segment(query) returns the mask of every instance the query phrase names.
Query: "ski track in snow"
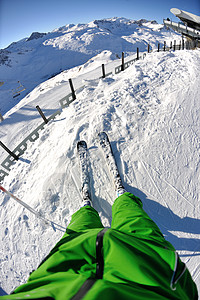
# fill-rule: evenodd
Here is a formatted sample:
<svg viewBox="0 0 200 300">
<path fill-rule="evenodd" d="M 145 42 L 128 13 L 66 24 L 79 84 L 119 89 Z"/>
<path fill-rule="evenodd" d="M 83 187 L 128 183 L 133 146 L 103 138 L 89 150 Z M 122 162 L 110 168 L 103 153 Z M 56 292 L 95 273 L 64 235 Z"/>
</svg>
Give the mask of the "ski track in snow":
<svg viewBox="0 0 200 300">
<path fill-rule="evenodd" d="M 88 146 L 88 153 L 92 199 L 94 207 L 98 211 L 105 226 L 110 226 L 112 218 L 112 204 L 115 198 L 114 186 L 96 138 L 99 131 L 104 131 L 108 133 L 123 182 L 126 189 L 142 199 L 145 210 L 158 225 L 165 236 L 176 248 L 181 258 L 187 265 L 196 283 L 200 287 L 200 225 L 199 210 L 200 138 L 199 92 L 200 80 L 199 72 L 200 66 L 200 50 L 148 54 L 145 60 L 139 61 L 124 72 L 104 79 L 84 81 L 85 88 L 79 90 L 76 100 L 55 119 L 50 122 L 41 133 L 38 140 L 29 145 L 22 158 L 29 163 L 18 160 L 4 181 L 3 186 L 48 218 L 65 227 L 69 223 L 71 215 L 78 209 L 81 201 L 79 167 L 76 150 L 77 140 L 85 139 Z M 0 286 L 8 292 L 26 281 L 30 272 L 36 267 L 60 238 L 64 232 L 49 226 L 15 202 L 2 194 L 0 215 L 1 225 L 0 239 L 1 269 L 2 274 Z M 54 92 L 52 83 L 52 98 Z"/>
</svg>

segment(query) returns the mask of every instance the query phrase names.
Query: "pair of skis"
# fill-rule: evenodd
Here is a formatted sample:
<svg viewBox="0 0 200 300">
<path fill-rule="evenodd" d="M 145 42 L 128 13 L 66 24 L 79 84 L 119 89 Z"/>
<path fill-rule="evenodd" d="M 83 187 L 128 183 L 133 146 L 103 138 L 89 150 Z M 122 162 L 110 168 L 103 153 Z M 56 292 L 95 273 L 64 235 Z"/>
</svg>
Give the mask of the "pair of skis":
<svg viewBox="0 0 200 300">
<path fill-rule="evenodd" d="M 108 136 L 105 132 L 100 132 L 97 137 L 98 142 L 100 147 L 102 150 L 110 172 L 113 178 L 115 189 L 117 191 L 124 189 L 120 175 L 118 169 L 113 152 L 111 146 Z M 81 173 L 82 199 L 84 201 L 91 200 L 90 187 L 89 172 L 89 168 L 87 144 L 86 142 L 82 140 L 77 143 L 77 150 L 80 166 Z"/>
</svg>

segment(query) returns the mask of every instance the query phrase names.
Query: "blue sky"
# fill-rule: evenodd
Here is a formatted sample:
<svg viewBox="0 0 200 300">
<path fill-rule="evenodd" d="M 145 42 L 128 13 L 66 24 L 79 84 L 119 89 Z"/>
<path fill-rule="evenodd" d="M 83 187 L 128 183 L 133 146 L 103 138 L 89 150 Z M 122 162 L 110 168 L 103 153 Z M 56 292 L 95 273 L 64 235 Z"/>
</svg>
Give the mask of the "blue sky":
<svg viewBox="0 0 200 300">
<path fill-rule="evenodd" d="M 176 17 L 170 13 L 170 8 L 174 7 L 182 9 L 198 15 L 200 15 L 200 0 L 133 0 L 0 0 L 0 48 L 5 48 L 12 42 L 14 42 L 29 36 L 34 31 L 43 32 L 47 32 L 64 25 L 68 24 L 87 23 L 96 19 L 99 19 L 111 17 L 124 17 L 135 20 L 143 18 L 150 20 L 155 20 L 159 23 L 162 23 L 163 18 L 170 18 L 176 21 Z"/>
</svg>

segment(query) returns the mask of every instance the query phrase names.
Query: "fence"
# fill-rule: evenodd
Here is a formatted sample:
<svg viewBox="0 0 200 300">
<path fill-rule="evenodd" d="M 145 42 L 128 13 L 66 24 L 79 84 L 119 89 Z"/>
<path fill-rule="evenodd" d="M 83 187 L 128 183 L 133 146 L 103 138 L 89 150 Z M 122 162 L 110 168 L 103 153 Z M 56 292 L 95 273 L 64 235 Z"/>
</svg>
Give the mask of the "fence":
<svg viewBox="0 0 200 300">
<path fill-rule="evenodd" d="M 44 129 L 46 124 L 51 120 L 55 118 L 57 115 L 61 114 L 62 109 L 68 107 L 76 98 L 76 93 L 71 79 L 69 79 L 69 83 L 71 91 L 68 95 L 64 97 L 59 101 L 61 108 L 54 112 L 50 117 L 46 118 L 41 108 L 37 105 L 36 108 L 44 121 L 24 139 L 12 152 L 4 143 L 0 142 L 0 146 L 2 146 L 5 151 L 9 153 L 5 160 L 0 165 L 5 169 L 0 169 L 0 182 L 2 182 L 9 172 L 11 167 L 27 149 L 28 145 L 28 142 L 35 142 L 39 137 L 40 131 Z M 164 41 L 164 46 L 161 48 L 159 43 L 157 50 L 151 49 L 149 43 L 148 46 L 147 53 L 139 54 L 139 47 L 137 50 L 136 57 L 126 62 L 125 63 L 124 53 L 122 53 L 121 64 L 114 69 L 114 75 L 123 71 L 133 64 L 137 61 L 145 58 L 148 53 L 164 51 L 168 51 L 172 50 L 172 51 L 184 49 L 190 49 L 194 46 L 188 42 L 185 43 L 183 39 L 178 45 L 176 41 L 170 43 L 170 46 L 166 46 L 166 44 Z M 106 73 L 105 66 L 103 63 L 102 68 L 102 76 L 99 78 L 104 78 L 112 74 L 112 72 Z M 1 116 L 0 120 L 3 122 L 3 117 Z"/>
</svg>

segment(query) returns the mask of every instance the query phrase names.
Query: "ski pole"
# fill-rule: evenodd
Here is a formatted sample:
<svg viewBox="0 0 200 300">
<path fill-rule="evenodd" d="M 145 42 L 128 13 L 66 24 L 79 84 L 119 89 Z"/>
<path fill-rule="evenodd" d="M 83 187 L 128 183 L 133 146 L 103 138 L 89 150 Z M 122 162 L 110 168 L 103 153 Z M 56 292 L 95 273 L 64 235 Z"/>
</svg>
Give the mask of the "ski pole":
<svg viewBox="0 0 200 300">
<path fill-rule="evenodd" d="M 27 209 L 32 213 L 34 214 L 41 219 L 47 224 L 50 224 L 53 228 L 53 225 L 55 225 L 62 228 L 62 229 L 66 229 L 64 227 L 58 224 L 57 224 L 50 220 L 45 218 L 39 213 L 36 211 L 31 207 L 27 204 L 18 198 L 10 192 L 5 189 L 5 188 L 0 185 L 0 190 L 7 194 L 8 196 L 12 198 L 23 206 Z"/>
</svg>

